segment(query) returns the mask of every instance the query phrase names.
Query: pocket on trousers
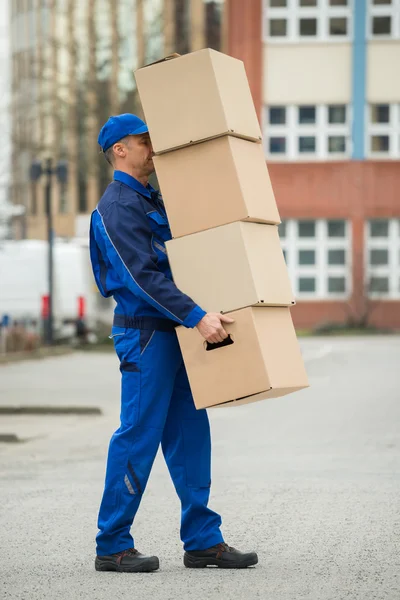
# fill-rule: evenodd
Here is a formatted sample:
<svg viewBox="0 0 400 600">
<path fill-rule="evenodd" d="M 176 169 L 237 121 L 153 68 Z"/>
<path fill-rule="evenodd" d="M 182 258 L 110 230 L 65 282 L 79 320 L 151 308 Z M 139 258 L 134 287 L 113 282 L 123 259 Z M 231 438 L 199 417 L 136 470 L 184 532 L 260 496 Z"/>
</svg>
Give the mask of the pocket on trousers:
<svg viewBox="0 0 400 600">
<path fill-rule="evenodd" d="M 152 340 L 155 333 L 155 330 L 150 330 L 144 329 L 146 330 L 140 330 L 140 353 L 141 355 L 145 352 Z"/>
<path fill-rule="evenodd" d="M 187 487 L 202 488 L 208 488 L 211 484 L 211 453 L 210 436 L 208 420 L 192 419 L 194 420 L 184 420 L 182 423 L 182 429 L 184 444 L 184 461 L 186 476 L 186 483 Z"/>
<path fill-rule="evenodd" d="M 110 336 L 109 334 L 109 339 L 112 339 L 121 337 L 125 335 L 127 330 L 126 328 L 122 327 L 113 326 L 111 332 Z"/>
</svg>

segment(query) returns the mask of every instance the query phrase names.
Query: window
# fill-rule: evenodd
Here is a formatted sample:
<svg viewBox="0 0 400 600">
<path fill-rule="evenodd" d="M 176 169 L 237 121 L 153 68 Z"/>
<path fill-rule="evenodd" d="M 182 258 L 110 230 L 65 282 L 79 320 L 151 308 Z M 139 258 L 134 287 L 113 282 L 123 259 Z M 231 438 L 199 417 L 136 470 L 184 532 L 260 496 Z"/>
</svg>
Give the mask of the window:
<svg viewBox="0 0 400 600">
<path fill-rule="evenodd" d="M 366 272 L 366 287 L 371 298 L 396 299 L 400 299 L 400 219 L 375 219 L 369 221 L 366 225 L 366 261 L 367 265 Z"/>
<path fill-rule="evenodd" d="M 315 238 L 315 228 L 316 222 L 314 221 L 299 221 L 298 224 L 298 236 L 304 238 Z"/>
<path fill-rule="evenodd" d="M 264 134 L 266 154 L 268 158 L 278 160 L 294 160 L 298 159 L 313 160 L 342 159 L 348 156 L 350 151 L 349 139 L 350 135 L 350 118 L 348 105 L 319 105 L 281 106 L 273 105 L 265 107 L 264 115 L 265 129 Z"/>
<path fill-rule="evenodd" d="M 353 0 L 263 0 L 264 8 L 264 38 L 269 41 L 304 42 L 327 40 L 332 41 L 341 41 L 351 39 L 351 24 Z"/>
<path fill-rule="evenodd" d="M 269 22 L 269 33 L 270 37 L 285 37 L 287 34 L 287 20 L 285 19 L 271 19 Z"/>
<path fill-rule="evenodd" d="M 369 29 L 370 37 L 380 39 L 400 39 L 400 0 L 369 0 Z"/>
<path fill-rule="evenodd" d="M 335 237 L 341 238 L 345 237 L 345 225 L 346 227 L 345 221 L 341 220 L 329 220 L 328 222 L 327 220 L 328 228 L 328 237 L 332 238 Z"/>
<path fill-rule="evenodd" d="M 299 124 L 315 124 L 316 120 L 316 107 L 314 106 L 300 106 L 298 110 L 298 120 Z"/>
<path fill-rule="evenodd" d="M 370 221 L 369 228 L 369 233 L 371 237 L 376 238 L 387 238 L 389 235 L 389 220 L 375 219 L 377 220 Z"/>
<path fill-rule="evenodd" d="M 343 220 L 286 220 L 279 227 L 280 238 L 292 285 L 296 295 L 300 299 L 327 299 L 332 298 L 345 299 L 351 294 L 351 267 L 349 263 L 351 243 L 349 222 Z"/>
<path fill-rule="evenodd" d="M 344 250 L 337 250 L 333 249 L 328 251 L 328 264 L 331 265 L 345 265 L 346 263 L 346 251 Z"/>
<path fill-rule="evenodd" d="M 286 108 L 284 107 L 273 107 L 269 109 L 270 117 L 270 122 L 276 125 L 278 125 L 285 124 L 286 120 Z"/>
<path fill-rule="evenodd" d="M 300 250 L 298 259 L 299 265 L 314 265 L 315 263 L 316 258 L 316 254 L 315 250 Z"/>
<path fill-rule="evenodd" d="M 328 122 L 331 124 L 346 124 L 346 106 L 342 105 L 329 105 L 328 108 Z"/>
<path fill-rule="evenodd" d="M 368 107 L 368 119 L 367 152 L 368 156 L 372 157 L 391 158 L 400 158 L 400 104 L 395 104 L 370 104 Z"/>
</svg>

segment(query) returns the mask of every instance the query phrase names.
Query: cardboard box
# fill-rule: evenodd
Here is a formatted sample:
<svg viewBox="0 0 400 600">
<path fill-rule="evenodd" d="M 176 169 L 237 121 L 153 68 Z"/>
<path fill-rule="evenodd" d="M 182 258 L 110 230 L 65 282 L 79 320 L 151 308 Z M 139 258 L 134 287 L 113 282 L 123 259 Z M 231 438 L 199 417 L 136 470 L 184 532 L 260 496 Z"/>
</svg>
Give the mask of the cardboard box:
<svg viewBox="0 0 400 600">
<path fill-rule="evenodd" d="M 267 306 L 289 306 L 295 303 L 287 269 L 276 226 L 240 221 L 166 242 L 166 246 L 172 272 L 177 287 L 192 298 L 208 312 L 227 312 L 254 305 Z"/>
<path fill-rule="evenodd" d="M 151 137 L 154 151 L 159 153 L 218 136 L 230 134 L 258 142 L 261 142 L 261 132 L 247 79 L 243 62 L 239 60 L 210 49 L 203 49 L 174 59 L 158 62 L 135 71 L 136 81 L 144 113 Z"/>
<path fill-rule="evenodd" d="M 230 136 L 225 136 L 213 140 L 154 157 L 154 163 L 161 191 L 166 208 L 173 237 L 175 238 L 240 220 L 278 224 L 280 220 L 262 146 L 248 141 Z"/>
<path fill-rule="evenodd" d="M 177 333 L 195 403 L 197 409 L 215 406 L 234 406 L 285 395 L 309 386 L 307 376 L 289 309 L 282 307 L 252 307 L 231 313 L 231 317 L 235 319 L 235 323 L 224 326 L 231 337 L 232 344 L 207 350 L 207 343 L 196 329 L 177 328 Z"/>
</svg>

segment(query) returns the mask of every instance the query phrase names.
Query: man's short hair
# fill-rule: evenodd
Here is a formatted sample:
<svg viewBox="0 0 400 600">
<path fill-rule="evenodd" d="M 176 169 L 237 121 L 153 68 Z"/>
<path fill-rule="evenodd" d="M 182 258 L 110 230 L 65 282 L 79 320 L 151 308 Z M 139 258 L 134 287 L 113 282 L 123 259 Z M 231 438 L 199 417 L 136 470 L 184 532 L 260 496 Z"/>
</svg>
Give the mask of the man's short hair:
<svg viewBox="0 0 400 600">
<path fill-rule="evenodd" d="M 115 162 L 113 147 L 112 145 L 110 148 L 109 148 L 103 153 L 108 163 L 112 166 L 114 166 Z M 115 143 L 123 143 L 127 145 L 129 145 L 129 140 L 130 136 L 127 136 L 119 140 Z"/>
</svg>

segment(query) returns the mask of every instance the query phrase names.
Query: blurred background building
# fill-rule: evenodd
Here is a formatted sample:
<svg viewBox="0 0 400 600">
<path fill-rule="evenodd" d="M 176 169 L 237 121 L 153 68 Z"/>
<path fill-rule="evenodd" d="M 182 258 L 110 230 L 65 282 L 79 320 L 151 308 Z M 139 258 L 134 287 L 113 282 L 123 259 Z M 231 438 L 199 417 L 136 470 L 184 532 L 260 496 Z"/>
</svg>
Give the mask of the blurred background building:
<svg viewBox="0 0 400 600">
<path fill-rule="evenodd" d="M 32 160 L 47 156 L 68 161 L 69 181 L 64 185 L 54 182 L 55 231 L 58 236 L 72 236 L 86 230 L 88 213 L 92 211 L 110 179 L 110 173 L 97 145 L 98 131 L 109 115 L 124 112 L 141 112 L 135 85 L 133 70 L 172 52 L 185 53 L 208 46 L 221 50 L 223 45 L 222 13 L 224 4 L 219 1 L 194 0 L 22 0 L 10 0 L 11 24 L 13 148 L 12 157 L 12 198 L 14 203 L 26 205 L 26 213 L 14 221 L 15 237 L 44 238 L 46 234 L 43 189 L 29 182 L 29 167 Z"/>
<path fill-rule="evenodd" d="M 398 75 L 400 62 L 400 0 L 265 0 L 252 3 L 253 19 L 262 23 L 262 34 L 254 43 L 253 53 L 260 63 L 259 108 L 264 127 L 266 155 L 282 218 L 281 235 L 294 288 L 299 302 L 295 312 L 298 325 L 349 318 L 361 324 L 367 320 L 378 325 L 400 325 L 400 79 Z"/>
<path fill-rule="evenodd" d="M 307 327 L 329 321 L 400 328 L 400 0 L 9 0 L 12 66 L 12 160 L 11 197 L 14 204 L 26 206 L 25 214 L 13 219 L 14 238 L 46 238 L 46 224 L 42 186 L 29 182 L 30 161 L 47 156 L 68 160 L 69 176 L 67 184 L 54 181 L 55 232 L 60 237 L 85 235 L 90 214 L 111 176 L 97 145 L 98 130 L 110 114 L 141 111 L 132 71 L 173 51 L 183 53 L 210 46 L 244 60 L 257 111 L 264 130 L 265 154 L 283 223 L 279 230 L 298 305 L 292 310 L 296 326 Z"/>
</svg>

